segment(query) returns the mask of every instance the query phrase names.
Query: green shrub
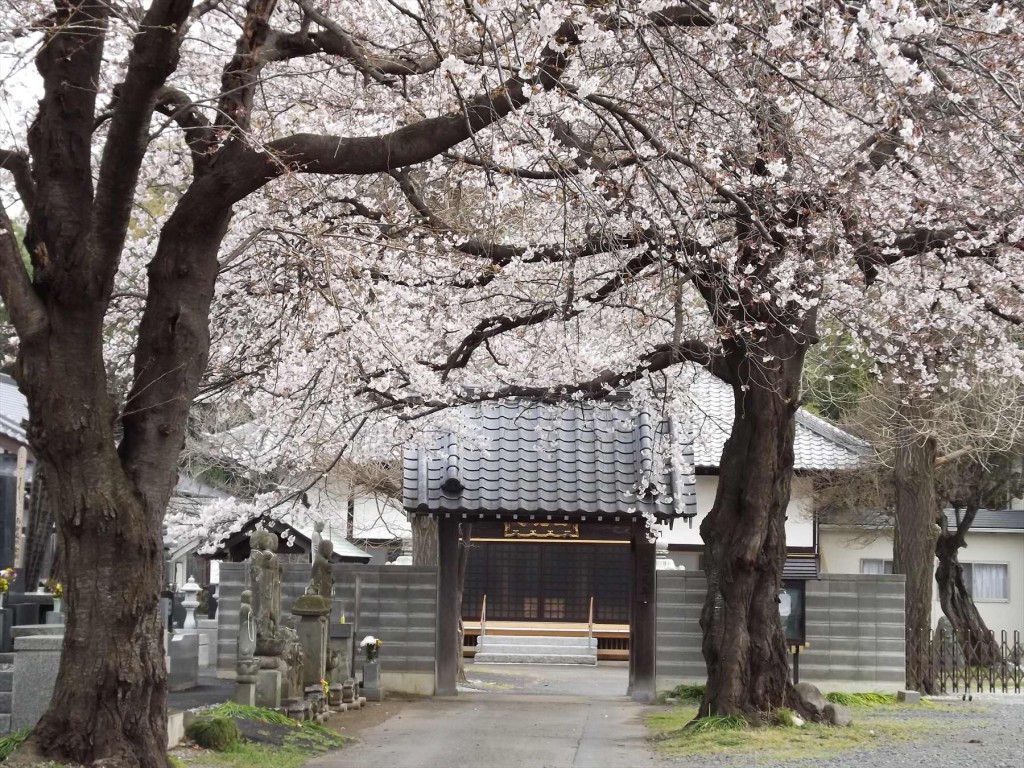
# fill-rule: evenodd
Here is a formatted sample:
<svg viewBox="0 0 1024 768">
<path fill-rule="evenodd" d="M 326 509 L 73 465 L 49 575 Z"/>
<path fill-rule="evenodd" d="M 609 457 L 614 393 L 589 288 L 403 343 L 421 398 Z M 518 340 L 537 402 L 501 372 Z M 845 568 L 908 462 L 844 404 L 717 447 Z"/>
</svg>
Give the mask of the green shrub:
<svg viewBox="0 0 1024 768">
<path fill-rule="evenodd" d="M 0 739 L 0 761 L 4 761 L 23 743 L 28 739 L 31 734 L 32 729 L 29 727 L 25 727 L 6 736 Z"/>
<path fill-rule="evenodd" d="M 200 746 L 209 749 L 220 752 L 227 750 L 241 740 L 241 735 L 237 726 L 234 721 L 226 717 L 205 717 L 192 722 L 186 730 L 187 737 Z"/>
<path fill-rule="evenodd" d="M 834 704 L 839 704 L 845 706 L 860 706 L 869 707 L 874 706 L 887 705 L 896 703 L 896 696 L 893 694 L 886 694 L 874 692 L 858 693 L 852 693 L 832 692 L 825 695 L 826 700 Z"/>
<path fill-rule="evenodd" d="M 669 696 L 680 700 L 695 701 L 702 701 L 705 690 L 705 685 L 686 684 L 682 684 L 673 689 L 669 692 Z"/>
</svg>

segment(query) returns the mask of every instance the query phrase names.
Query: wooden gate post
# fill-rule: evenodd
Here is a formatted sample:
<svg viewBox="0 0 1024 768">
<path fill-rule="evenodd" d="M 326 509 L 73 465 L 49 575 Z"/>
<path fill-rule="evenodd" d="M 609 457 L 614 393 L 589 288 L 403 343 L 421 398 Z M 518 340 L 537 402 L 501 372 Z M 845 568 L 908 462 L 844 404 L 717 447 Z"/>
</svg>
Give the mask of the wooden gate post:
<svg viewBox="0 0 1024 768">
<path fill-rule="evenodd" d="M 628 693 L 634 701 L 649 703 L 655 699 L 656 674 L 655 665 L 656 630 L 656 609 L 655 578 L 656 550 L 655 543 L 648 540 L 644 520 L 634 520 L 632 527 L 631 557 L 630 664 L 630 681 Z"/>
<path fill-rule="evenodd" d="M 453 696 L 457 694 L 458 653 L 462 651 L 457 645 L 458 624 L 460 608 L 458 597 L 458 541 L 459 521 L 453 517 L 438 517 L 438 568 L 435 696 Z"/>
</svg>

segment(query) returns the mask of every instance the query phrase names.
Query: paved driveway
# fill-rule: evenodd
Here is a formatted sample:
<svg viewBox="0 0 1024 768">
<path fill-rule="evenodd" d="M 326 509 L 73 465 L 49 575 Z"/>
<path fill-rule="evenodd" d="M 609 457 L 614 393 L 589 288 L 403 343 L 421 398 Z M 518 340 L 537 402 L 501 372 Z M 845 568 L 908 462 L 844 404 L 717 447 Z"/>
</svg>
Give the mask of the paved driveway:
<svg viewBox="0 0 1024 768">
<path fill-rule="evenodd" d="M 360 742 L 308 764 L 320 768 L 553 768 L 641 768 L 658 764 L 647 742 L 642 718 L 643 708 L 622 695 L 625 685 L 625 667 L 607 666 L 596 668 L 550 667 L 521 667 L 517 665 L 467 669 L 474 688 L 463 692 L 457 697 L 410 702 L 390 719 L 360 733 Z"/>
</svg>

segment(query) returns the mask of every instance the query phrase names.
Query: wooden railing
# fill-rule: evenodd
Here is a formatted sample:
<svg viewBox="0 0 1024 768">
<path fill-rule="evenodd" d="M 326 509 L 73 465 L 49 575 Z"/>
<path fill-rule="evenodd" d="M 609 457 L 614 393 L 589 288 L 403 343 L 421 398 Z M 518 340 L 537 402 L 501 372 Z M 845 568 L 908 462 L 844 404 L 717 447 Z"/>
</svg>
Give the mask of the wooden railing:
<svg viewBox="0 0 1024 768">
<path fill-rule="evenodd" d="M 588 648 L 593 641 L 594 613 L 594 599 L 591 595 L 589 602 L 588 629 Z"/>
</svg>

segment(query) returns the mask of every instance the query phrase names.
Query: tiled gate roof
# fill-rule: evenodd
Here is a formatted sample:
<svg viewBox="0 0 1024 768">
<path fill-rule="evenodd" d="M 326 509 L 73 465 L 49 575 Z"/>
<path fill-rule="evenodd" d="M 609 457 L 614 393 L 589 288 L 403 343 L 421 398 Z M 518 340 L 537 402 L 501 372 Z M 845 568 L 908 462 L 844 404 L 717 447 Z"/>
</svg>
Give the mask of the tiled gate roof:
<svg viewBox="0 0 1024 768">
<path fill-rule="evenodd" d="M 522 402 L 488 403 L 464 410 L 469 424 L 480 433 L 471 441 L 444 434 L 428 447 L 407 447 L 404 459 L 403 504 L 408 511 L 423 513 L 455 512 L 485 516 L 586 517 L 652 514 L 663 520 L 696 514 L 692 445 L 680 443 L 673 468 L 654 479 L 656 450 L 676 436 L 669 422 L 657 423 L 620 405 L 575 403 L 554 407 Z M 638 490 L 654 485 L 666 490 L 659 495 L 650 491 L 638 496 Z"/>
</svg>

